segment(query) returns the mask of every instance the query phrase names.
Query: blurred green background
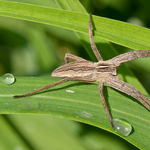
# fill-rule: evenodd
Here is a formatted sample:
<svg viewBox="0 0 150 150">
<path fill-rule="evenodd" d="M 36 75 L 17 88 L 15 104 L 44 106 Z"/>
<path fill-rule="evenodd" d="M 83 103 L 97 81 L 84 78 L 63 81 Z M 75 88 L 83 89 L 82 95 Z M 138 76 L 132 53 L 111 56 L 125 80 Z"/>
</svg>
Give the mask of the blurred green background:
<svg viewBox="0 0 150 150">
<path fill-rule="evenodd" d="M 74 32 L 66 30 L 61 28 L 40 24 L 15 19 L 0 17 L 0 76 L 6 73 L 11 73 L 16 76 L 39 76 L 45 74 L 50 75 L 53 70 L 64 63 L 64 57 L 65 53 L 70 53 L 88 59 L 90 59 Z M 54 150 L 83 150 L 123 150 L 138 149 L 117 136 L 97 128 L 84 124 L 56 117 L 35 115 L 21 115 L 1 115 L 0 118 L 0 149 L 9 150 L 9 149 L 20 150 L 28 149 L 45 150 L 51 149 Z M 150 1 L 148 0 L 95 0 L 79 0 L 89 13 L 100 16 L 118 20 L 150 28 Z M 150 88 L 147 86 L 150 85 L 150 77 L 149 79 L 150 70 L 145 60 L 140 60 L 127 63 L 128 65 L 150 95 Z M 19 2 L 34 4 L 56 8 L 58 8 L 57 3 L 53 0 L 16 0 Z M 126 48 L 112 43 L 117 50 L 119 54 L 126 52 L 131 50 Z"/>
</svg>

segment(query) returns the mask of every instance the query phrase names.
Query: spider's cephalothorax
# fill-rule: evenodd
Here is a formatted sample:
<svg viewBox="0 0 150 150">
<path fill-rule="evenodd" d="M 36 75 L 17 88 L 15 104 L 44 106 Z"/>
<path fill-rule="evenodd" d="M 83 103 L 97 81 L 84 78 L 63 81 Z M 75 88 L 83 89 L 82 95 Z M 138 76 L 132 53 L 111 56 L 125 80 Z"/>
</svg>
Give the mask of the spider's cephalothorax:
<svg viewBox="0 0 150 150">
<path fill-rule="evenodd" d="M 103 60 L 94 42 L 92 34 L 91 18 L 90 14 L 90 19 L 88 24 L 89 30 L 89 34 L 91 46 L 94 53 L 98 60 L 98 62 L 94 63 L 95 62 L 88 61 L 80 57 L 70 54 L 66 54 L 65 57 L 65 62 L 66 64 L 60 67 L 53 71 L 52 76 L 60 78 L 64 78 L 63 79 L 59 81 L 45 86 L 32 92 L 22 95 L 17 95 L 13 97 L 24 97 L 35 93 L 40 91 L 57 85 L 70 80 L 79 81 L 91 82 L 98 81 L 99 83 L 99 87 L 98 85 L 99 92 L 103 105 L 108 116 L 110 122 L 113 128 L 114 128 L 112 118 L 107 107 L 103 94 L 103 83 L 105 83 L 110 86 L 120 91 L 132 96 L 145 106 L 149 111 L 150 109 L 150 101 L 139 91 L 132 86 L 120 80 L 118 76 L 117 75 L 117 67 L 122 63 L 142 57 L 150 57 L 150 50 L 141 50 L 125 53 L 117 56 L 107 61 L 103 61 Z M 75 61 L 70 63 L 69 63 L 69 59 L 71 59 Z"/>
</svg>

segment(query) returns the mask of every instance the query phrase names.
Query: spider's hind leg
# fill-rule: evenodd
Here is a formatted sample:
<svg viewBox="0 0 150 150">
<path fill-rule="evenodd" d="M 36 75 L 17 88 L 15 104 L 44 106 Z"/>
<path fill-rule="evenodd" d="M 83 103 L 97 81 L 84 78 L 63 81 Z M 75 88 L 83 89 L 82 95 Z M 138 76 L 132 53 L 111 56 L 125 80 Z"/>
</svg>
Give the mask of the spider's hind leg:
<svg viewBox="0 0 150 150">
<path fill-rule="evenodd" d="M 112 77 L 113 78 L 109 78 L 109 80 L 106 80 L 105 83 L 113 88 L 115 88 L 115 89 L 127 94 L 128 95 L 129 95 L 136 99 L 149 110 L 150 110 L 150 101 L 139 91 L 135 88 L 129 84 L 120 80 L 116 78 Z"/>
</svg>

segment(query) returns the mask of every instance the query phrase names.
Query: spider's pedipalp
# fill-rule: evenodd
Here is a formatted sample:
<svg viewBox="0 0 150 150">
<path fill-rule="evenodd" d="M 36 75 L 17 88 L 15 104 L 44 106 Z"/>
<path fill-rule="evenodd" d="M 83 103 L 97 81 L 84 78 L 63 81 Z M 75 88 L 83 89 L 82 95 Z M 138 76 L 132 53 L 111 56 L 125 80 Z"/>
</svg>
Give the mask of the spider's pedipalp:
<svg viewBox="0 0 150 150">
<path fill-rule="evenodd" d="M 65 56 L 65 62 L 66 64 L 69 63 L 69 59 L 71 59 L 75 61 L 86 61 L 86 60 L 82 58 L 69 53 L 66 53 Z"/>
</svg>

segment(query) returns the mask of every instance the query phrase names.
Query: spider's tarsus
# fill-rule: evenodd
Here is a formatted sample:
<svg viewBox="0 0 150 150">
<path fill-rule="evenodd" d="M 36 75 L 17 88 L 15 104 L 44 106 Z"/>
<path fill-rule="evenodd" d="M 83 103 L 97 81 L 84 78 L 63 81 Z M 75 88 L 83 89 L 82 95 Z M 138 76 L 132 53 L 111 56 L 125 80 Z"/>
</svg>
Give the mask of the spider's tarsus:
<svg viewBox="0 0 150 150">
<path fill-rule="evenodd" d="M 110 122 L 113 129 L 115 129 L 114 126 L 113 122 Z"/>
<path fill-rule="evenodd" d="M 90 14 L 90 20 L 92 18 L 92 14 L 90 12 L 89 16 Z"/>
<path fill-rule="evenodd" d="M 91 23 L 92 19 L 92 14 L 90 12 L 89 16 L 90 14 L 89 25 Z"/>
<path fill-rule="evenodd" d="M 16 95 L 14 96 L 12 97 L 14 98 L 25 97 L 24 95 Z"/>
</svg>

